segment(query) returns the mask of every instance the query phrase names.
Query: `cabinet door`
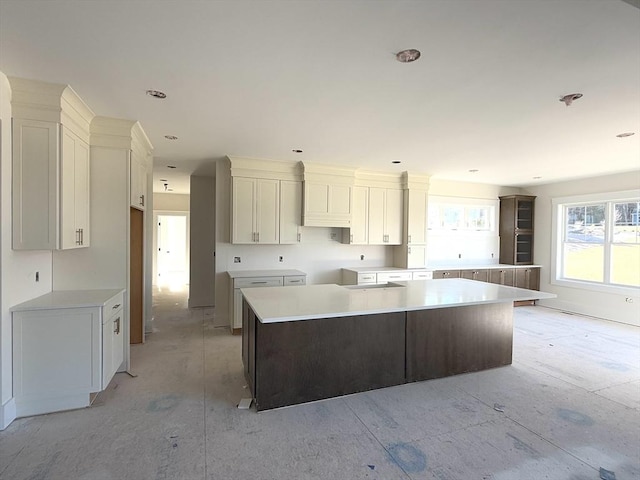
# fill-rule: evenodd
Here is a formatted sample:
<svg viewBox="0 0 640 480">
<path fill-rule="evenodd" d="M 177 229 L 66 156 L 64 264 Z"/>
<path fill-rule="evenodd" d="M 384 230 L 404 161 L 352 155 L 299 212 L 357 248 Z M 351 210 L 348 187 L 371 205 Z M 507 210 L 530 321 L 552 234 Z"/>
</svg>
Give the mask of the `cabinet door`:
<svg viewBox="0 0 640 480">
<path fill-rule="evenodd" d="M 460 278 L 468 279 L 477 281 L 488 282 L 489 278 L 488 275 L 488 270 L 462 270 L 460 273 Z"/>
<path fill-rule="evenodd" d="M 539 268 L 516 268 L 515 271 L 515 281 L 514 283 L 516 287 L 534 290 L 539 290 Z"/>
<path fill-rule="evenodd" d="M 302 220 L 302 183 L 297 181 L 280 181 L 280 244 L 294 244 L 301 241 L 300 227 Z"/>
<path fill-rule="evenodd" d="M 406 268 L 424 268 L 427 260 L 426 255 L 426 245 L 412 245 L 407 246 L 407 263 Z"/>
<path fill-rule="evenodd" d="M 57 248 L 58 240 L 58 199 L 59 124 L 52 122 L 13 119 L 12 198 L 13 219 L 12 226 L 12 249 L 29 249 L 53 250 Z"/>
<path fill-rule="evenodd" d="M 280 213 L 280 184 L 279 180 L 263 179 L 256 179 L 256 204 L 255 208 L 256 216 L 256 242 L 263 244 L 279 244 L 280 221 L 279 217 Z"/>
<path fill-rule="evenodd" d="M 402 244 L 403 210 L 403 191 L 398 189 L 387 189 L 385 192 L 385 208 L 384 212 L 385 232 L 385 244 L 396 245 Z"/>
<path fill-rule="evenodd" d="M 433 277 L 434 279 L 453 278 L 460 278 L 460 271 L 458 270 L 451 270 L 445 271 L 441 270 L 437 270 L 433 272 Z"/>
<path fill-rule="evenodd" d="M 70 249 L 89 246 L 89 146 L 71 131 L 62 126 L 62 143 L 60 169 L 60 249 Z"/>
<path fill-rule="evenodd" d="M 112 322 L 108 320 L 102 324 L 102 337 L 103 341 L 102 346 L 102 379 L 101 390 L 104 390 L 108 385 L 113 375 L 113 343 L 114 339 L 112 331 Z"/>
<path fill-rule="evenodd" d="M 250 244 L 255 242 L 255 179 L 240 177 L 234 177 L 232 183 L 232 213 L 231 224 L 232 234 L 231 243 L 236 244 Z"/>
<path fill-rule="evenodd" d="M 508 286 L 514 286 L 514 269 L 490 269 L 489 272 L 489 282 L 491 283 Z"/>
<path fill-rule="evenodd" d="M 353 201 L 352 224 L 349 230 L 349 243 L 354 244 L 367 244 L 369 240 L 368 230 L 369 222 L 369 187 L 357 186 L 353 188 Z"/>
<path fill-rule="evenodd" d="M 407 214 L 407 244 L 426 244 L 427 234 L 428 191 L 411 189 L 408 191 Z"/>
<path fill-rule="evenodd" d="M 385 224 L 384 220 L 385 212 L 385 188 L 370 187 L 369 190 L 369 244 L 378 245 L 386 244 L 385 239 Z"/>
<path fill-rule="evenodd" d="M 130 180 L 130 204 L 131 206 L 140 210 L 144 210 L 146 205 L 147 195 L 147 172 L 146 165 L 136 152 L 132 152 L 131 155 Z"/>
</svg>

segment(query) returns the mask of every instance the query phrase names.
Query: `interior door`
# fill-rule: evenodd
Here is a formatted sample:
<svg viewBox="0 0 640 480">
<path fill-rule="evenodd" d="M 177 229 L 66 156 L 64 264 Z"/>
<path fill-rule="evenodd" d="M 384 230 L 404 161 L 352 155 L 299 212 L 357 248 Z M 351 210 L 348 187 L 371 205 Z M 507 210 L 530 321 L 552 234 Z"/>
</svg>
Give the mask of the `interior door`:
<svg viewBox="0 0 640 480">
<path fill-rule="evenodd" d="M 156 268 L 158 277 L 157 284 L 161 286 L 165 285 L 170 286 L 183 287 L 187 282 L 187 215 L 158 215 L 157 230 L 157 260 Z"/>
<path fill-rule="evenodd" d="M 130 343 L 133 344 L 143 343 L 144 339 L 143 305 L 144 285 L 143 256 L 144 250 L 143 246 L 144 218 L 144 212 L 135 208 L 130 208 Z"/>
</svg>

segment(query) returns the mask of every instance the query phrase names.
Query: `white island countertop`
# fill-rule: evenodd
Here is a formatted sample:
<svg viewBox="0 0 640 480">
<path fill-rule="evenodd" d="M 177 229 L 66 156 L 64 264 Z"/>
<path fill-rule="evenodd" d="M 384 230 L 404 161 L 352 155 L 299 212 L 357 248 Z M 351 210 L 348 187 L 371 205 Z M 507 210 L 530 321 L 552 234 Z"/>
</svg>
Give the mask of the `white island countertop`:
<svg viewBox="0 0 640 480">
<path fill-rule="evenodd" d="M 66 308 L 100 307 L 116 295 L 122 293 L 125 289 L 101 289 L 97 290 L 64 290 L 52 291 L 46 294 L 13 306 L 9 309 L 14 312 L 21 311 L 42 310 Z"/>
<path fill-rule="evenodd" d="M 418 280 L 377 285 L 361 285 L 341 286 L 333 284 L 313 285 L 290 287 L 271 287 L 248 289 L 242 289 L 242 293 L 262 323 L 269 323 L 382 313 L 497 303 L 555 298 L 554 294 L 463 279 L 439 279 L 437 280 Z"/>
</svg>

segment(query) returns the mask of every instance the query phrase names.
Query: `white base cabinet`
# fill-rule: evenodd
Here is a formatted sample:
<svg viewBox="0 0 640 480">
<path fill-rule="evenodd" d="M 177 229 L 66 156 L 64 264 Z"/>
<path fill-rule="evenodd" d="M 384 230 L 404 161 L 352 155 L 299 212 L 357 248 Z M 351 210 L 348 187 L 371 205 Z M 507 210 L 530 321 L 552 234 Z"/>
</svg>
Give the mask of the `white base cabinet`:
<svg viewBox="0 0 640 480">
<path fill-rule="evenodd" d="M 254 271 L 229 271 L 230 281 L 230 327 L 232 332 L 237 333 L 242 327 L 242 293 L 241 289 L 245 288 L 298 286 L 306 284 L 306 273 L 296 270 L 258 270 Z"/>
<path fill-rule="evenodd" d="M 55 291 L 13 307 L 13 386 L 17 417 L 21 417 L 90 406 L 92 394 L 105 389 L 124 359 L 124 344 L 121 326 L 124 298 L 124 290 L 88 290 L 84 291 Z"/>
</svg>

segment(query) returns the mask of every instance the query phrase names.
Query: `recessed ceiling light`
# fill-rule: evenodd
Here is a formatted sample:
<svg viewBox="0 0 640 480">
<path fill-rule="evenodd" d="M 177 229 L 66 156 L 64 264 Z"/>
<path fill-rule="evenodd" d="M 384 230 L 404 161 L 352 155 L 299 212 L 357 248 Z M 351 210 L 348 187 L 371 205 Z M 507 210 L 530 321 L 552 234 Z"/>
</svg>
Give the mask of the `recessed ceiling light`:
<svg viewBox="0 0 640 480">
<path fill-rule="evenodd" d="M 161 99 L 165 99 L 166 98 L 166 94 L 163 92 L 156 90 L 148 90 L 147 89 L 146 94 L 155 98 Z"/>
<path fill-rule="evenodd" d="M 398 160 L 394 160 L 390 162 L 393 164 L 399 164 L 402 162 Z"/>
<path fill-rule="evenodd" d="M 168 140 L 177 140 L 178 138 L 177 136 L 171 135 L 165 135 L 164 138 Z"/>
<path fill-rule="evenodd" d="M 580 93 L 571 93 L 573 94 L 568 94 L 561 97 L 560 97 L 559 101 L 563 102 L 567 105 L 565 106 L 569 106 L 573 103 L 572 102 L 582 97 L 584 95 Z"/>
<path fill-rule="evenodd" d="M 477 169 L 471 169 L 470 168 L 469 173 L 476 173 L 480 171 Z"/>
<path fill-rule="evenodd" d="M 303 150 L 299 149 L 293 149 L 292 152 L 295 153 L 303 153 Z"/>
<path fill-rule="evenodd" d="M 401 51 L 396 54 L 396 58 L 399 62 L 404 63 L 408 63 L 413 62 L 420 58 L 421 54 L 420 50 L 414 49 L 409 49 Z"/>
<path fill-rule="evenodd" d="M 178 168 L 177 167 L 173 165 L 168 165 L 167 168 L 174 169 Z"/>
<path fill-rule="evenodd" d="M 627 137 L 631 136 L 635 134 L 635 132 L 623 132 L 625 133 L 621 133 L 617 135 L 616 136 L 616 137 L 621 138 Z"/>
</svg>

